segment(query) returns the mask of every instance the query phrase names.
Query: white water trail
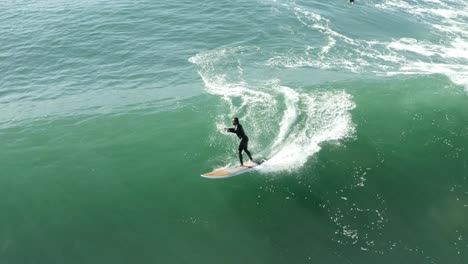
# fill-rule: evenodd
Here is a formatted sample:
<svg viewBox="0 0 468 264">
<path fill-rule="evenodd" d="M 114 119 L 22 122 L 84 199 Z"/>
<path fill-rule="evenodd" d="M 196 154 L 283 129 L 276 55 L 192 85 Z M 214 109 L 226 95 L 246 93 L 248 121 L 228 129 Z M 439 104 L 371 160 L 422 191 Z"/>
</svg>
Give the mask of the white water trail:
<svg viewBox="0 0 468 264">
<path fill-rule="evenodd" d="M 254 85 L 242 80 L 243 70 L 241 66 L 242 59 L 249 50 L 255 55 L 255 49 L 236 47 L 204 52 L 194 56 L 189 60 L 198 66 L 199 73 L 204 82 L 206 90 L 209 94 L 218 96 L 227 102 L 230 108 L 229 117 L 238 116 L 244 121 L 250 139 L 249 144 L 250 149 L 259 149 L 260 145 L 257 141 L 263 141 L 262 151 L 254 153 L 254 157 L 265 157 L 269 158 L 260 168 L 260 172 L 276 172 L 293 171 L 301 168 L 311 156 L 320 150 L 320 144 L 328 141 L 339 140 L 353 135 L 354 129 L 350 112 L 354 107 L 351 96 L 344 91 L 308 92 L 281 85 L 278 80 L 263 81 Z M 216 130 L 221 130 L 227 119 L 225 115 L 220 114 L 216 121 Z M 238 73 L 237 77 L 228 74 L 234 72 Z M 238 157 L 231 154 L 232 160 Z"/>
<path fill-rule="evenodd" d="M 301 110 L 294 120 L 291 120 L 291 115 L 282 119 L 288 121 L 281 124 L 280 131 L 291 131 L 285 138 L 284 133 L 279 133 L 276 140 L 283 143 L 273 145 L 270 159 L 263 164 L 261 171 L 267 172 L 282 171 L 292 171 L 302 167 L 309 159 L 313 155 L 321 149 L 320 145 L 326 142 L 343 139 L 352 136 L 355 128 L 352 121 L 350 112 L 355 106 L 350 95 L 343 91 L 328 91 L 330 92 L 301 93 L 299 102 L 301 106 Z M 287 104 L 289 109 L 295 107 L 295 104 Z M 291 127 L 291 123 L 301 120 L 295 125 Z M 291 94 L 297 94 L 294 90 Z"/>
<path fill-rule="evenodd" d="M 279 125 L 280 127 L 278 135 L 273 143 L 272 148 L 275 148 L 282 143 L 290 130 L 292 125 L 296 120 L 298 116 L 298 108 L 297 110 L 299 99 L 299 93 L 288 87 L 280 86 L 279 89 L 283 94 L 285 99 L 286 110 L 284 112 L 283 117 Z"/>
</svg>

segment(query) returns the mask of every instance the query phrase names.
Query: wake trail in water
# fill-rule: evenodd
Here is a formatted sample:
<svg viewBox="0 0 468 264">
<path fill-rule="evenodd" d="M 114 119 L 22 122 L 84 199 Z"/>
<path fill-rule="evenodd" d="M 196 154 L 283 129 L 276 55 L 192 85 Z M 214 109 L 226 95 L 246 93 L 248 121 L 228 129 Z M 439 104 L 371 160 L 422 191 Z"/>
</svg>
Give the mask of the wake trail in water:
<svg viewBox="0 0 468 264">
<path fill-rule="evenodd" d="M 290 88 L 282 86 L 281 89 L 285 96 L 286 109 L 283 114 L 283 118 L 280 124 L 278 136 L 276 138 L 270 152 L 271 157 L 265 164 L 263 171 L 278 171 L 289 170 L 303 166 L 311 156 L 320 150 L 320 144 L 324 142 L 343 139 L 353 134 L 354 130 L 350 112 L 355 106 L 350 95 L 343 91 L 333 92 L 299 93 Z"/>
<path fill-rule="evenodd" d="M 270 158 L 261 167 L 261 171 L 266 172 L 291 171 L 302 167 L 312 155 L 318 152 L 323 142 L 345 138 L 352 135 L 354 131 L 350 112 L 354 107 L 351 96 L 344 91 L 309 92 L 291 88 L 280 84 L 279 80 L 252 81 L 248 82 L 244 80 L 242 70 L 237 72 L 233 69 L 239 69 L 241 62 L 251 56 L 255 56 L 259 49 L 258 47 L 235 47 L 204 52 L 193 56 L 190 61 L 198 66 L 200 75 L 204 82 L 207 92 L 213 95 L 220 96 L 229 106 L 230 111 L 227 116 L 223 114 L 219 115 L 216 126 L 220 131 L 228 119 L 237 116 L 249 124 L 249 136 L 254 139 L 252 147 L 265 150 L 256 155 Z M 255 141 L 266 142 L 261 146 Z"/>
</svg>

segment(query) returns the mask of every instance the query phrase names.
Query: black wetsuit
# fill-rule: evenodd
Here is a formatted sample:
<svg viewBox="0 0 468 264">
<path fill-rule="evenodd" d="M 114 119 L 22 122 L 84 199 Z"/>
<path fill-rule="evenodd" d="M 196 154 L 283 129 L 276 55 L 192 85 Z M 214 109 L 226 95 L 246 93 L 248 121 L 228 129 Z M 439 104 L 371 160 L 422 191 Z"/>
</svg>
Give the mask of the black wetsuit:
<svg viewBox="0 0 468 264">
<path fill-rule="evenodd" d="M 245 151 L 249 157 L 250 160 L 253 161 L 251 154 L 248 150 L 248 140 L 249 140 L 243 129 L 242 125 L 238 124 L 236 127 L 232 128 L 227 128 L 228 132 L 234 133 L 241 139 L 238 150 L 239 152 L 239 157 L 241 165 L 243 165 L 242 151 Z"/>
</svg>

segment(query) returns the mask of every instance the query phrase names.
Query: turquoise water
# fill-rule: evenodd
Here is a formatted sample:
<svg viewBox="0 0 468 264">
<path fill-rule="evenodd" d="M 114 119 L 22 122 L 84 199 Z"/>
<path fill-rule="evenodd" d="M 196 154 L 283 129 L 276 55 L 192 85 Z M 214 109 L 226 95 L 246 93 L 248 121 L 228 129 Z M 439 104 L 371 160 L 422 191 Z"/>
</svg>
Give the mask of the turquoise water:
<svg viewBox="0 0 468 264">
<path fill-rule="evenodd" d="M 172 1 L 97 1 L 24 0 L 0 2 L 0 137 L 2 144 L 0 152 L 0 263 L 323 263 L 466 263 L 468 259 L 468 94 L 468 2 L 461 0 L 361 0 L 352 5 L 345 1 L 248 0 L 236 1 L 192 0 Z M 249 146 L 255 158 L 269 158 L 257 172 L 223 180 L 207 180 L 198 175 L 236 161 L 237 138 L 221 131 L 237 115 L 249 136 Z"/>
</svg>

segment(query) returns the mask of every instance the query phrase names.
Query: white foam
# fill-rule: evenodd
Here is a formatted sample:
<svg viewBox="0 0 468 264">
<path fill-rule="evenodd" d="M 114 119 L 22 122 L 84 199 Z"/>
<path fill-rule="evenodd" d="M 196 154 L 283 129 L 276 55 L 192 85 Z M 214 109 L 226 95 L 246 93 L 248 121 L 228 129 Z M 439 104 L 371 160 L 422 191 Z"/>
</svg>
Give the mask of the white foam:
<svg viewBox="0 0 468 264">
<path fill-rule="evenodd" d="M 302 121 L 296 125 L 291 127 L 292 123 L 288 117 L 284 119 L 290 121 L 283 123 L 282 126 L 287 127 L 290 132 L 285 138 L 280 132 L 275 142 L 279 140 L 282 144 L 274 144 L 271 153 L 270 159 L 263 164 L 260 169 L 261 172 L 283 171 L 292 171 L 302 167 L 312 155 L 319 151 L 323 142 L 342 139 L 352 135 L 354 131 L 354 127 L 352 123 L 350 110 L 355 106 L 350 95 L 343 91 L 335 92 L 301 93 L 299 103 L 303 108 L 297 116 Z M 290 107 L 295 107 L 291 104 Z"/>
<path fill-rule="evenodd" d="M 408 51 L 414 52 L 425 56 L 432 56 L 436 54 L 436 51 L 433 50 L 435 47 L 429 44 L 423 43 L 418 43 L 417 39 L 406 38 L 402 38 L 389 44 L 388 47 L 392 49 Z"/>
<path fill-rule="evenodd" d="M 336 41 L 333 37 L 329 36 L 328 38 L 328 42 L 329 41 L 327 45 L 323 46 L 320 54 L 322 56 L 328 53 L 330 49 L 334 46 L 335 46 L 336 42 Z"/>
<path fill-rule="evenodd" d="M 431 37 L 427 39 L 417 39 L 405 37 L 388 40 L 376 40 L 354 39 L 339 31 L 333 27 L 333 20 L 321 15 L 310 9 L 295 2 L 286 0 L 281 2 L 280 6 L 294 15 L 300 23 L 314 31 L 321 33 L 326 43 L 322 46 L 306 45 L 303 53 L 295 51 L 289 51 L 285 54 L 276 54 L 266 61 L 266 66 L 294 68 L 307 67 L 316 68 L 324 70 L 342 70 L 357 73 L 374 73 L 378 75 L 413 74 L 445 74 L 454 84 L 463 85 L 468 89 L 467 72 L 465 65 L 468 65 L 468 1 L 452 0 L 434 0 L 421 2 L 416 0 L 395 0 L 369 4 L 388 12 L 405 13 L 409 14 L 408 18 L 417 17 L 417 22 L 428 28 Z"/>
<path fill-rule="evenodd" d="M 273 100 L 270 94 L 254 89 L 248 88 L 245 82 L 242 78 L 243 72 L 240 62 L 237 56 L 247 50 L 259 51 L 257 47 L 250 48 L 242 47 L 235 47 L 233 48 L 227 48 L 200 53 L 190 58 L 189 61 L 199 66 L 199 73 L 205 85 L 207 92 L 214 95 L 219 95 L 228 102 L 232 102 L 232 98 L 238 97 L 243 100 L 241 107 L 247 104 L 263 103 Z M 238 76 L 229 76 L 223 69 L 224 66 L 234 59 L 238 61 L 235 67 Z"/>
<path fill-rule="evenodd" d="M 286 109 L 284 112 L 283 117 L 280 123 L 280 127 L 278 135 L 273 143 L 273 148 L 275 148 L 282 142 L 283 142 L 287 134 L 290 130 L 292 125 L 297 118 L 298 114 L 298 108 L 297 110 L 299 99 L 299 93 L 288 87 L 280 86 L 278 90 L 284 94 Z"/>
<path fill-rule="evenodd" d="M 385 73 L 388 75 L 405 74 L 443 74 L 456 84 L 464 86 L 467 91 L 468 89 L 468 24 L 466 20 L 468 17 L 468 1 L 459 1 L 435 0 L 427 1 L 429 4 L 422 5 L 416 1 L 400 1 L 386 1 L 382 4 L 377 4 L 376 7 L 396 12 L 405 12 L 413 15 L 419 17 L 421 22 L 436 30 L 434 33 L 440 36 L 441 40 L 446 40 L 438 43 L 427 41 L 419 41 L 412 39 L 400 39 L 393 42 L 388 45 L 390 49 L 415 52 L 426 57 L 416 59 L 407 59 L 405 63 L 398 64 L 396 68 Z M 444 58 L 442 60 L 434 57 Z"/>
<path fill-rule="evenodd" d="M 391 72 L 387 72 L 387 75 L 396 75 L 401 74 L 405 75 L 418 74 L 443 74 L 450 78 L 455 84 L 463 86 L 468 90 L 468 65 L 462 66 L 458 64 L 438 64 L 434 63 L 418 62 L 413 62 L 401 67 L 400 71 Z"/>
</svg>

